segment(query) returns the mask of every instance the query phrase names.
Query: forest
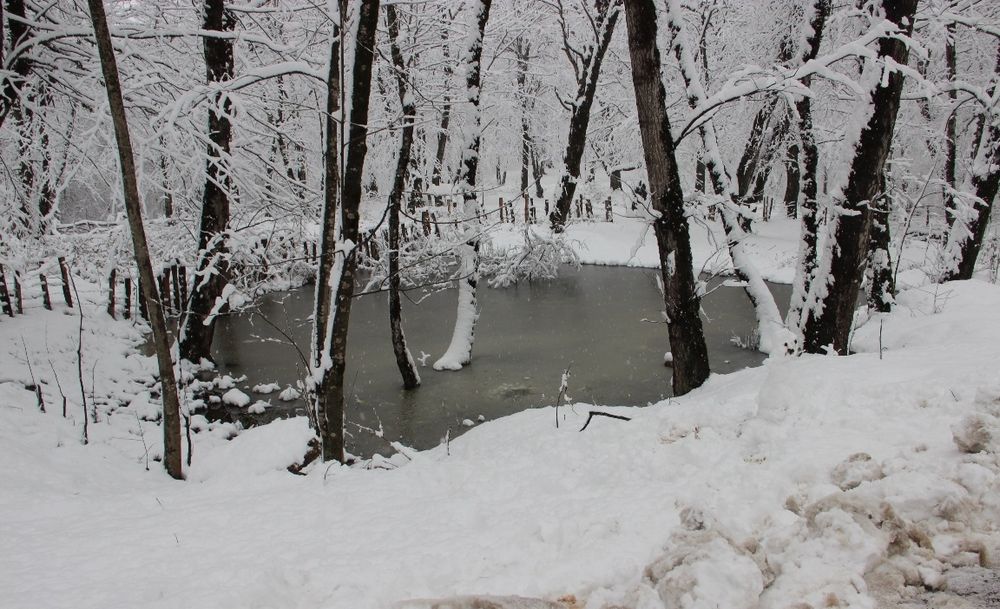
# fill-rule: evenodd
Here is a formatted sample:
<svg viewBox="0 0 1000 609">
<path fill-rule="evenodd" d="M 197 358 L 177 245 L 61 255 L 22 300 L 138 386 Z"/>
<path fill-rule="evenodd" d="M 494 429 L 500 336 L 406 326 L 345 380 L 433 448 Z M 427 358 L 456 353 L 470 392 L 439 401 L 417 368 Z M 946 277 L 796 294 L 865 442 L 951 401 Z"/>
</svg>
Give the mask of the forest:
<svg viewBox="0 0 1000 609">
<path fill-rule="evenodd" d="M 1000 596 L 1000 238 L 990 214 L 1000 186 L 1000 3 L 988 0 L 0 0 L 0 457 L 0 607 L 329 607 L 423 609 L 597 609 L 993 607 Z"/>
</svg>

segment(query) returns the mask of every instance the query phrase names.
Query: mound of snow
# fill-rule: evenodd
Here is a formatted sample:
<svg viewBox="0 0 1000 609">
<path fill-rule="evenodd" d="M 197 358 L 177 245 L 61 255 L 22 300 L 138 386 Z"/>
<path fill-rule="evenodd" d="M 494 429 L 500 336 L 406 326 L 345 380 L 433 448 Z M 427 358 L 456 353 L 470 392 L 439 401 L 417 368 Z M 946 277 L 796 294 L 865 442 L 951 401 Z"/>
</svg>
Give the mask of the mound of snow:
<svg viewBox="0 0 1000 609">
<path fill-rule="evenodd" d="M 223 403 L 241 408 L 246 406 L 251 403 L 251 398 L 244 392 L 237 388 L 233 388 L 223 394 L 222 399 Z"/>
</svg>

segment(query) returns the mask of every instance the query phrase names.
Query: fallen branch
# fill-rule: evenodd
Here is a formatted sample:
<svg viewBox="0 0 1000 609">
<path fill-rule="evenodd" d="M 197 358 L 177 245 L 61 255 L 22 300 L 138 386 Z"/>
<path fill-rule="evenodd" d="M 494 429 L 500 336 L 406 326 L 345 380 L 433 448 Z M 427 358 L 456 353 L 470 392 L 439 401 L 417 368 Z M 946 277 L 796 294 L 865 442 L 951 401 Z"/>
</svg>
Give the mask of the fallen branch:
<svg viewBox="0 0 1000 609">
<path fill-rule="evenodd" d="M 584 425 L 580 430 L 581 432 L 585 430 L 589 425 L 593 417 L 597 416 L 601 416 L 605 417 L 620 420 L 629 421 L 632 419 L 626 416 L 613 414 L 605 412 L 597 411 L 590 411 L 587 419 Z"/>
</svg>

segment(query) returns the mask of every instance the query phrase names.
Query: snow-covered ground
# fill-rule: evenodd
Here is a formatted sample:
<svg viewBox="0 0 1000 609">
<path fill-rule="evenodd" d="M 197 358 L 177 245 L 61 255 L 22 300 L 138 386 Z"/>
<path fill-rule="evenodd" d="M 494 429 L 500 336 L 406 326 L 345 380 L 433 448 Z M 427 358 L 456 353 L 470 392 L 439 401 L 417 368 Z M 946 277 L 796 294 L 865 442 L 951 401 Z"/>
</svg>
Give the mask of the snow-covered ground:
<svg viewBox="0 0 1000 609">
<path fill-rule="evenodd" d="M 76 354 L 79 317 L 71 310 L 44 311 L 30 302 L 29 314 L 0 324 L 0 607 L 327 607 L 332 608 L 431 607 L 431 600 L 466 595 L 517 595 L 561 603 L 508 599 L 497 606 L 653 609 L 663 607 L 877 607 L 941 584 L 950 565 L 993 564 L 1000 547 L 1000 380 L 995 363 L 1000 359 L 1000 287 L 973 281 L 911 289 L 901 295 L 896 313 L 869 321 L 854 334 L 855 356 L 773 359 L 760 368 L 718 377 L 688 396 L 645 408 L 580 404 L 560 409 L 558 430 L 552 408 L 531 410 L 477 427 L 447 446 L 354 467 L 316 464 L 300 477 L 284 471 L 304 453 L 310 433 L 304 418 L 283 421 L 230 436 L 239 430 L 195 417 L 193 461 L 186 482 L 171 481 L 153 460 L 160 452 L 155 400 L 150 401 L 151 362 L 133 352 L 141 334 L 128 322 L 113 322 L 100 311 L 99 290 L 84 288 L 83 378 L 89 401 L 100 403 L 97 421 L 89 424 L 90 445 L 83 446 Z M 38 412 L 24 353 L 43 384 L 47 413 Z M 597 417 L 580 433 L 591 409 L 632 417 L 630 422 Z M 63 418 L 52 367 L 70 401 L 68 416 Z M 492 606 L 463 599 L 440 607 Z"/>
</svg>

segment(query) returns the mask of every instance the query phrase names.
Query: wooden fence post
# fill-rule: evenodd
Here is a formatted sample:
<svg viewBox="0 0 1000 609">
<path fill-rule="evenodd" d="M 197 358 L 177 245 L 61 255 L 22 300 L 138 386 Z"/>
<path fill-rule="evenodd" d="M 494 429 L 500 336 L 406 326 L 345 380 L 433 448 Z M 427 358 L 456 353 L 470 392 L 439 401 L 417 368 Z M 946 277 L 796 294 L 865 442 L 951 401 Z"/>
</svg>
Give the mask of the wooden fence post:
<svg viewBox="0 0 1000 609">
<path fill-rule="evenodd" d="M 116 294 L 117 270 L 113 268 L 109 274 L 108 283 L 108 292 L 109 294 L 108 299 L 107 312 L 112 319 L 116 319 Z"/>
<path fill-rule="evenodd" d="M 441 236 L 440 227 L 437 220 L 436 215 L 432 213 L 431 218 L 433 225 L 435 234 L 438 238 Z"/>
<path fill-rule="evenodd" d="M 59 257 L 58 260 L 62 282 L 62 289 L 64 300 L 69 307 L 73 307 L 73 300 L 70 285 L 69 269 L 65 257 Z"/>
<path fill-rule="evenodd" d="M 525 224 L 531 224 L 530 216 L 531 198 L 524 195 L 524 218 Z"/>
<path fill-rule="evenodd" d="M 498 198 L 498 202 L 500 213 L 500 222 L 502 223 L 506 221 L 506 209 L 503 197 Z"/>
<path fill-rule="evenodd" d="M 159 295 L 161 307 L 165 312 L 169 312 L 172 303 L 171 299 L 169 269 L 163 269 L 158 277 L 159 287 Z"/>
<path fill-rule="evenodd" d="M 141 319 L 149 321 L 147 303 L 142 291 L 141 280 L 137 278 L 136 283 L 136 294 L 138 302 L 138 308 Z"/>
<path fill-rule="evenodd" d="M 0 265 L 0 304 L 4 313 L 10 317 L 14 317 L 14 311 L 9 294 L 3 267 L 4 266 Z"/>
<path fill-rule="evenodd" d="M 430 212 L 426 209 L 422 211 L 421 218 L 422 223 L 423 233 L 425 237 L 429 237 L 431 233 L 431 225 Z"/>
<path fill-rule="evenodd" d="M 606 222 L 614 222 L 613 218 L 612 207 L 612 201 L 610 196 L 605 201 Z"/>
<path fill-rule="evenodd" d="M 588 220 L 593 218 L 593 208 L 591 199 L 586 199 L 585 204 L 586 212 Z"/>
<path fill-rule="evenodd" d="M 52 307 L 47 278 L 43 272 L 39 274 L 40 283 L 40 287 L 42 295 L 44 308 L 48 310 L 52 310 Z"/>
<path fill-rule="evenodd" d="M 20 279 L 20 271 L 14 270 L 14 288 L 16 308 L 17 314 L 23 314 L 24 312 L 22 293 L 22 287 Z"/>
<path fill-rule="evenodd" d="M 123 315 L 125 319 L 131 319 L 132 299 L 132 281 L 130 277 L 126 277 L 124 281 L 124 306 Z"/>
<path fill-rule="evenodd" d="M 179 298 L 180 305 L 179 310 L 184 311 L 186 308 L 188 301 L 187 270 L 185 265 L 179 265 L 178 270 L 178 276 Z"/>
</svg>

